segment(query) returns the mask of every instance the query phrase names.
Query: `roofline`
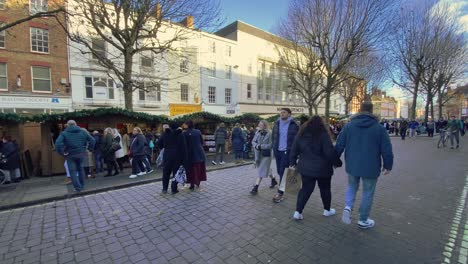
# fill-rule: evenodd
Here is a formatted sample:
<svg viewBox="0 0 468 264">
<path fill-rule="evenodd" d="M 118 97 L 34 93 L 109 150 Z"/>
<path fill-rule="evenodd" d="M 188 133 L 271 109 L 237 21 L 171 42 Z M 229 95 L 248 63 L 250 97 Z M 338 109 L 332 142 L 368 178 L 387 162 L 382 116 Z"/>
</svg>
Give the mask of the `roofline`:
<svg viewBox="0 0 468 264">
<path fill-rule="evenodd" d="M 247 33 L 275 44 L 284 45 L 284 42 L 287 40 L 276 35 L 272 33 L 259 28 L 242 21 L 237 20 L 219 30 L 213 33 L 219 36 L 224 37 L 231 33 L 235 32 L 240 31 Z"/>
</svg>

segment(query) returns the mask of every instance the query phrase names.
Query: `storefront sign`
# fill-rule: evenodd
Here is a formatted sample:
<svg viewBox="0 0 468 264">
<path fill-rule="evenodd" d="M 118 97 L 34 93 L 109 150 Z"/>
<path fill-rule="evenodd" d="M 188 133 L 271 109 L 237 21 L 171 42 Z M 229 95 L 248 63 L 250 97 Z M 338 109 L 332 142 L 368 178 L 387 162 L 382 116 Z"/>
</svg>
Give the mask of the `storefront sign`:
<svg viewBox="0 0 468 264">
<path fill-rule="evenodd" d="M 227 106 L 226 109 L 226 114 L 235 114 L 236 112 L 236 106 Z"/>
<path fill-rule="evenodd" d="M 201 112 L 202 110 L 202 106 L 198 104 L 197 105 L 189 104 L 169 104 L 170 117 L 171 116 L 179 115 L 183 114 L 187 114 L 197 112 Z"/>
<path fill-rule="evenodd" d="M 4 107 L 13 108 L 48 108 L 46 109 L 53 108 L 71 108 L 71 102 L 70 98 L 46 97 L 42 97 L 36 96 L 38 97 L 26 96 L 0 96 L 0 105 Z"/>
</svg>

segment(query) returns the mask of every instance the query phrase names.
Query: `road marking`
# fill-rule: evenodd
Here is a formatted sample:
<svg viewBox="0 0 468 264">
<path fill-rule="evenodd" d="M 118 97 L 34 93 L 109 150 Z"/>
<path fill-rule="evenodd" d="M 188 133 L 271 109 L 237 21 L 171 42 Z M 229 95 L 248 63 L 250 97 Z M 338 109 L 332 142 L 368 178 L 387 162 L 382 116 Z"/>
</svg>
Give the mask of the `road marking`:
<svg viewBox="0 0 468 264">
<path fill-rule="evenodd" d="M 444 248 L 443 254 L 444 258 L 443 264 L 451 264 L 452 253 L 455 248 L 459 230 L 465 207 L 465 204 L 468 191 L 468 174 L 465 180 L 465 184 L 462 192 L 460 197 L 459 204 L 455 212 L 450 231 L 448 240 Z M 465 223 L 462 227 L 463 233 L 461 240 L 460 251 L 458 258 L 458 263 L 468 263 L 468 218 Z"/>
</svg>

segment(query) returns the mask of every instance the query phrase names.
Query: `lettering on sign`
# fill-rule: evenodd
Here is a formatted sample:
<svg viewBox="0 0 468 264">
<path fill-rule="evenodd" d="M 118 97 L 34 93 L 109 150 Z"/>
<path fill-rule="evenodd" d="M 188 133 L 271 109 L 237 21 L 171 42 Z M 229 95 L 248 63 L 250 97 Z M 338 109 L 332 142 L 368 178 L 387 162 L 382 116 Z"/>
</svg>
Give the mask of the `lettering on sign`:
<svg viewBox="0 0 468 264">
<path fill-rule="evenodd" d="M 187 114 L 201 111 L 201 105 L 196 105 L 174 104 L 170 104 L 169 107 L 170 112 L 170 116 L 180 115 L 183 114 Z"/>
</svg>

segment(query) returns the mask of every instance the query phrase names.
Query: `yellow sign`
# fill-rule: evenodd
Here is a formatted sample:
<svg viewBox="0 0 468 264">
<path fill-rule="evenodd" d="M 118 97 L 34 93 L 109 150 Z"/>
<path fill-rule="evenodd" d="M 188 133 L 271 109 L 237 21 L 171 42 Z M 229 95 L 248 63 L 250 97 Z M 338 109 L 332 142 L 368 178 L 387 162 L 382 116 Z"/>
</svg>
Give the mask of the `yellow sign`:
<svg viewBox="0 0 468 264">
<path fill-rule="evenodd" d="M 197 112 L 201 112 L 202 108 L 203 107 L 199 104 L 193 105 L 195 104 L 169 104 L 170 116 L 180 115 L 183 114 L 187 114 Z"/>
</svg>

